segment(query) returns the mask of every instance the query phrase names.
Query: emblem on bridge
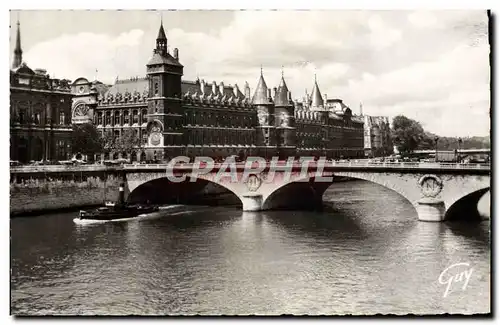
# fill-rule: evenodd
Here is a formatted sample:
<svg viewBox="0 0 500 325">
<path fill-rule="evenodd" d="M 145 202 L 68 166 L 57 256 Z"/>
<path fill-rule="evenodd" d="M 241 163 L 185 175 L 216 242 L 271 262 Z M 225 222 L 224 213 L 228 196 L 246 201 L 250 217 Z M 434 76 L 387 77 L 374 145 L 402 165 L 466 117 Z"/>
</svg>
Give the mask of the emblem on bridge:
<svg viewBox="0 0 500 325">
<path fill-rule="evenodd" d="M 423 195 L 427 197 L 435 197 L 442 191 L 443 185 L 442 181 L 441 180 L 438 176 L 434 175 L 424 175 L 424 176 L 420 178 L 419 183 Z"/>
<path fill-rule="evenodd" d="M 257 190 L 261 185 L 262 182 L 260 178 L 256 175 L 250 175 L 247 180 L 246 184 L 249 191 L 253 192 Z"/>
</svg>

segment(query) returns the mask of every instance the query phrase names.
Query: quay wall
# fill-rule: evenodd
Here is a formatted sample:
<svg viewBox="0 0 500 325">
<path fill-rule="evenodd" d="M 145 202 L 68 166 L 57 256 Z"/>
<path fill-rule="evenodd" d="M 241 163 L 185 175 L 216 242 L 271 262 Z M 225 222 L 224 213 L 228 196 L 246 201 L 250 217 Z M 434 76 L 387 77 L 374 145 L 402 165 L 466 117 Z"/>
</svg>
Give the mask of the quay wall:
<svg viewBox="0 0 500 325">
<path fill-rule="evenodd" d="M 88 206 L 102 205 L 106 201 L 118 201 L 119 186 L 123 179 L 122 175 L 114 171 L 102 170 L 71 171 L 69 169 L 65 171 L 49 172 L 25 171 L 11 171 L 10 188 L 10 212 L 11 216 L 42 213 L 57 210 L 76 208 Z"/>
</svg>

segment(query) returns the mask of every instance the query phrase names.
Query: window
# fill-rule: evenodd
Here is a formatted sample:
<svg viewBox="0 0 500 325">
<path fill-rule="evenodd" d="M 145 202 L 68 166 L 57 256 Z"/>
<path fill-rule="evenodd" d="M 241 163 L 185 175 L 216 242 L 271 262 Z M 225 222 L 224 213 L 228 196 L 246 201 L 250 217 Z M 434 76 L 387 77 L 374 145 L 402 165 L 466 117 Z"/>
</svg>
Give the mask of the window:
<svg viewBox="0 0 500 325">
<path fill-rule="evenodd" d="M 133 124 L 137 124 L 139 123 L 139 119 L 138 110 L 133 110 L 133 114 L 132 112 L 133 118 Z"/>
<path fill-rule="evenodd" d="M 147 123 L 147 109 L 143 109 L 142 112 L 141 117 L 142 121 L 141 122 L 142 124 Z"/>
<path fill-rule="evenodd" d="M 38 125 L 41 124 L 41 115 L 38 111 L 35 115 L 34 119 L 34 123 Z"/>
<path fill-rule="evenodd" d="M 145 133 L 145 129 L 142 134 L 142 144 L 144 145 L 148 144 L 147 143 L 148 136 L 146 131 Z"/>
<path fill-rule="evenodd" d="M 64 125 L 65 123 L 65 116 L 64 111 L 60 111 L 59 120 L 59 124 Z"/>
<path fill-rule="evenodd" d="M 102 125 L 103 121 L 103 114 L 102 112 L 98 112 L 97 117 L 97 123 L 98 125 Z"/>
<path fill-rule="evenodd" d="M 159 86 L 158 82 L 155 82 L 154 85 L 154 94 L 157 95 L 158 95 L 159 90 Z"/>
<path fill-rule="evenodd" d="M 158 106 L 158 101 L 155 101 L 155 108 L 154 112 L 157 113 L 158 113 L 158 108 L 159 104 Z"/>
<path fill-rule="evenodd" d="M 105 123 L 106 125 L 110 125 L 111 123 L 111 112 L 107 111 L 109 112 L 106 112 L 106 119 Z"/>
<path fill-rule="evenodd" d="M 25 113 L 24 109 L 20 109 L 19 114 L 19 123 L 22 124 L 25 122 Z"/>
<path fill-rule="evenodd" d="M 117 138 L 120 136 L 120 131 L 118 130 L 114 130 L 114 137 Z"/>
<path fill-rule="evenodd" d="M 115 122 L 114 123 L 115 125 L 119 125 L 120 123 L 120 113 L 119 111 L 115 111 L 114 118 Z"/>
<path fill-rule="evenodd" d="M 65 143 L 63 140 L 59 140 L 57 143 L 57 151 L 58 159 L 60 160 L 64 160 L 66 157 L 66 152 L 65 147 L 66 149 Z"/>
<path fill-rule="evenodd" d="M 129 124 L 130 120 L 129 113 L 129 111 L 124 111 L 124 124 Z"/>
</svg>

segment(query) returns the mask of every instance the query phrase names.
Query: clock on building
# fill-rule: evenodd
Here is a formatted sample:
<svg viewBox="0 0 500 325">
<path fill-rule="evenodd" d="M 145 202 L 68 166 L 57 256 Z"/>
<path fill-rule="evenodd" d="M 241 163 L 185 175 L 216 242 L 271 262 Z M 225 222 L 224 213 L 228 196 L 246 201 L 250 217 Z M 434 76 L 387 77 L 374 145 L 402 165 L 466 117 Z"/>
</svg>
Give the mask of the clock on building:
<svg viewBox="0 0 500 325">
<path fill-rule="evenodd" d="M 161 140 L 161 134 L 157 132 L 153 133 L 152 132 L 151 139 L 151 144 L 156 146 L 160 144 Z"/>
</svg>

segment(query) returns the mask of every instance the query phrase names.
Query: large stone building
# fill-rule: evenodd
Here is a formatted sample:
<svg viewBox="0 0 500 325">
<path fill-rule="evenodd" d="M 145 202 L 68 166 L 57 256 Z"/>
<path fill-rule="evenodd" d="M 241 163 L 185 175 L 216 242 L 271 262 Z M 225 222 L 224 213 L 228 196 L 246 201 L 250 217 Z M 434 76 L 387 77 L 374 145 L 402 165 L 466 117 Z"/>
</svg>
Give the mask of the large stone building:
<svg viewBox="0 0 500 325">
<path fill-rule="evenodd" d="M 46 71 L 41 69 L 32 70 L 23 62 L 21 45 L 20 26 L 18 21 L 15 50 L 10 75 L 10 159 L 24 163 L 31 161 L 50 160 L 64 160 L 70 158 L 71 146 L 71 134 L 72 130 L 71 121 L 72 97 L 69 80 L 62 80 L 50 78 Z"/>
<path fill-rule="evenodd" d="M 134 161 L 141 160 L 162 160 L 181 155 L 222 158 L 232 154 L 243 158 L 250 155 L 287 157 L 294 156 L 327 156 L 332 158 L 363 157 L 363 120 L 353 115 L 351 109 L 338 100 L 323 100 L 316 80 L 311 96 L 307 95 L 301 103 L 293 101 L 283 76 L 278 87 L 273 89 L 267 87 L 262 71 L 255 91 L 252 97 L 247 82 L 241 91 L 237 85 L 232 86 L 214 82 L 210 83 L 198 78 L 194 81 L 182 80 L 183 68 L 177 47 L 171 54 L 167 49 L 167 38 L 161 25 L 152 57 L 146 66 L 146 76 L 117 81 L 109 88 L 96 81 L 90 82 L 82 77 L 73 83 L 74 99 L 72 117 L 75 123 L 93 122 L 104 134 L 120 136 L 127 130 L 132 130 L 137 138 L 141 139 L 141 144 L 132 153 L 112 152 L 97 158 L 103 159 L 130 158 Z"/>
<path fill-rule="evenodd" d="M 378 157 L 385 156 L 389 155 L 393 153 L 393 146 L 391 138 L 391 134 L 389 118 L 384 116 L 370 116 L 364 115 L 364 143 L 365 155 L 369 157 Z"/>
</svg>

